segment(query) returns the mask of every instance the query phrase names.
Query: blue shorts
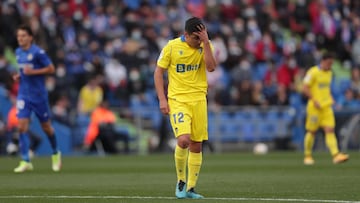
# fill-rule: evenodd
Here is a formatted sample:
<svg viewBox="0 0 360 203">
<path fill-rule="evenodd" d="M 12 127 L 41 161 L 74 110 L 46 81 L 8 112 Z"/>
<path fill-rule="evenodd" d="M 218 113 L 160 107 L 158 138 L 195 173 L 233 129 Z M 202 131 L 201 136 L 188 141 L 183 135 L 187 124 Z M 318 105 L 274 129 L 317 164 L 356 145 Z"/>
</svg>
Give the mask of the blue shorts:
<svg viewBox="0 0 360 203">
<path fill-rule="evenodd" d="M 17 113 L 17 117 L 20 119 L 26 118 L 30 118 L 31 116 L 31 114 L 33 111 L 41 123 L 46 122 L 49 120 L 50 116 L 50 110 L 49 105 L 47 100 L 39 102 L 32 102 L 25 99 L 19 99 L 19 97 L 16 103 Z"/>
</svg>

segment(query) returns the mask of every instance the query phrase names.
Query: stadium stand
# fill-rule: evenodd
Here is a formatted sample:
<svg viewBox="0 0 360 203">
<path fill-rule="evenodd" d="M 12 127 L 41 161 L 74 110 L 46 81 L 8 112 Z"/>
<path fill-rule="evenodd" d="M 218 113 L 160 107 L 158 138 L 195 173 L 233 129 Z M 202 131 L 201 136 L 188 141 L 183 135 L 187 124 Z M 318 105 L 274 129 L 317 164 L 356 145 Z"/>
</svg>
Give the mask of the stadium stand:
<svg viewBox="0 0 360 203">
<path fill-rule="evenodd" d="M 60 131 L 70 136 L 64 136 L 65 147 L 71 151 L 81 147 L 88 119 L 78 114 L 77 104 L 79 90 L 87 81 L 88 76 L 97 76 L 104 91 L 104 95 L 119 116 L 141 129 L 150 130 L 156 134 L 161 125 L 161 118 L 154 89 L 152 74 L 161 48 L 167 41 L 180 35 L 184 21 L 190 16 L 197 16 L 204 19 L 213 43 L 219 66 L 217 71 L 208 75 L 209 85 L 209 132 L 210 138 L 223 143 L 270 141 L 277 137 L 291 136 L 291 141 L 301 149 L 302 145 L 305 101 L 301 94 L 301 82 L 306 70 L 318 62 L 323 51 L 335 51 L 339 54 L 333 68 L 335 80 L 333 89 L 334 97 L 338 104 L 333 107 L 337 112 L 360 108 L 360 79 L 358 71 L 360 66 L 360 40 L 359 36 L 360 2 L 355 0 L 345 1 L 277 1 L 273 0 L 227 1 L 201 1 L 153 0 L 85 1 L 67 0 L 61 1 L 9 0 L 0 2 L 0 26 L 8 28 L 0 31 L 0 70 L 12 73 L 16 67 L 14 52 L 16 45 L 15 29 L 19 24 L 29 23 L 34 31 L 36 42 L 48 52 L 57 68 L 56 73 L 46 81 L 52 106 L 60 94 L 67 94 L 71 103 L 69 111 L 69 121 L 74 121 L 74 125 L 65 127 L 57 125 Z M 8 98 L 16 93 L 16 84 L 10 84 L 0 74 L 0 112 L 4 119 L 11 105 Z M 284 85 L 286 89 L 287 99 L 282 101 L 276 94 L 279 85 Z M 243 110 L 226 112 L 231 106 L 236 106 Z M 345 93 L 350 89 L 353 93 L 353 98 L 347 98 Z M 141 136 L 129 126 L 132 136 Z M 278 107 L 293 110 L 276 111 Z M 194 5 L 200 5 L 198 9 L 192 9 Z M 276 105 L 269 105 L 270 101 L 275 101 Z M 258 93 L 253 94 L 255 87 Z"/>
</svg>

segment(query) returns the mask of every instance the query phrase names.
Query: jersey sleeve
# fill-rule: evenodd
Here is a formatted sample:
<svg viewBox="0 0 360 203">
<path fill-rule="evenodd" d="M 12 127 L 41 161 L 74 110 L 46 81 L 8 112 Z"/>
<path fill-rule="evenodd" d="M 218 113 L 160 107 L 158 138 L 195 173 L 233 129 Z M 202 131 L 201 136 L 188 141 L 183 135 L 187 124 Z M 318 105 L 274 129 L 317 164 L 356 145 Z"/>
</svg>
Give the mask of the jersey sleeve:
<svg viewBox="0 0 360 203">
<path fill-rule="evenodd" d="M 309 69 L 311 70 L 308 70 L 303 80 L 303 82 L 305 85 L 309 85 L 310 87 L 314 82 L 314 80 L 315 76 L 314 78 L 315 73 L 314 69 Z"/>
<path fill-rule="evenodd" d="M 169 42 L 167 45 L 165 45 L 161 52 L 157 61 L 157 65 L 162 68 L 167 69 L 169 67 L 171 60 L 171 46 Z"/>
<path fill-rule="evenodd" d="M 211 51 L 214 55 L 215 53 L 215 49 L 213 44 L 210 39 L 210 45 Z"/>
<path fill-rule="evenodd" d="M 43 49 L 41 49 L 37 52 L 36 57 L 37 55 L 37 61 L 39 64 L 41 68 L 45 67 L 51 64 L 52 63 L 50 59 L 46 53 Z"/>
</svg>

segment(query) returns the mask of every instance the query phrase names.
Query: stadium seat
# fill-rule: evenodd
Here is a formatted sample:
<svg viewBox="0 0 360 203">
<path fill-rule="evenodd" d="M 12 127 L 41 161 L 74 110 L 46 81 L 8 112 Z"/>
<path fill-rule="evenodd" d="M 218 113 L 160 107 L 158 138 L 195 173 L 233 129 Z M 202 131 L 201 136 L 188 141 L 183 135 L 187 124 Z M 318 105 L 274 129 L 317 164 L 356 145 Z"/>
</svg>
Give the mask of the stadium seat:
<svg viewBox="0 0 360 203">
<path fill-rule="evenodd" d="M 258 135 L 258 131 L 256 123 L 250 120 L 249 122 L 243 123 L 242 128 L 241 126 L 242 141 L 247 142 L 253 142 L 257 140 Z"/>
<path fill-rule="evenodd" d="M 282 111 L 276 108 L 271 108 L 271 109 L 267 111 L 265 116 L 267 120 L 274 120 L 281 119 L 281 117 Z"/>
<path fill-rule="evenodd" d="M 239 133 L 239 128 L 235 122 L 231 122 L 228 120 L 229 121 L 222 120 L 220 125 L 221 141 L 224 142 L 237 142 L 240 140 Z"/>
<path fill-rule="evenodd" d="M 295 111 L 301 110 L 303 105 L 302 103 L 302 99 L 300 94 L 294 93 L 290 95 L 289 98 L 290 106 L 294 107 L 297 110 Z"/>
<path fill-rule="evenodd" d="M 278 119 L 274 119 L 270 120 L 264 120 L 264 122 L 260 122 L 258 123 L 259 135 L 256 139 L 257 139 L 256 141 L 264 142 L 265 141 L 270 141 L 274 139 L 276 135 L 277 131 L 276 124 L 278 121 Z"/>
</svg>

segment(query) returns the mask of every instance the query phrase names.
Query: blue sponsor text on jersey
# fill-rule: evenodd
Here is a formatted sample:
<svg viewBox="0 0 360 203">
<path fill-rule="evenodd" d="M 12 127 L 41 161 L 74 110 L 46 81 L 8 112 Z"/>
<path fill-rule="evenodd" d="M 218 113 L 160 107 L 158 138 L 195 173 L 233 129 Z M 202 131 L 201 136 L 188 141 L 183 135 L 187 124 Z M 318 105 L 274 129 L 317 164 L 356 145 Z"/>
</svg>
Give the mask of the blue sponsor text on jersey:
<svg viewBox="0 0 360 203">
<path fill-rule="evenodd" d="M 30 63 L 18 63 L 18 68 L 21 69 L 25 68 L 26 67 L 30 68 L 34 68 L 34 65 Z"/>
<path fill-rule="evenodd" d="M 200 64 L 194 64 L 196 65 L 190 64 L 177 64 L 176 67 L 176 72 L 181 73 L 182 73 L 190 71 L 195 71 L 199 69 L 200 68 Z"/>
<path fill-rule="evenodd" d="M 327 88 L 331 85 L 328 83 L 319 83 L 318 86 L 319 89 L 326 88 Z"/>
<path fill-rule="evenodd" d="M 16 57 L 21 76 L 20 79 L 20 84 L 18 94 L 18 99 L 25 99 L 30 100 L 35 102 L 38 101 L 42 101 L 47 100 L 47 91 L 45 85 L 45 75 L 28 75 L 24 74 L 23 69 L 26 68 L 39 69 L 44 68 L 48 66 L 52 63 L 50 59 L 47 55 L 44 50 L 34 44 L 32 44 L 30 48 L 26 50 L 24 50 L 20 47 L 16 49 Z"/>
</svg>

